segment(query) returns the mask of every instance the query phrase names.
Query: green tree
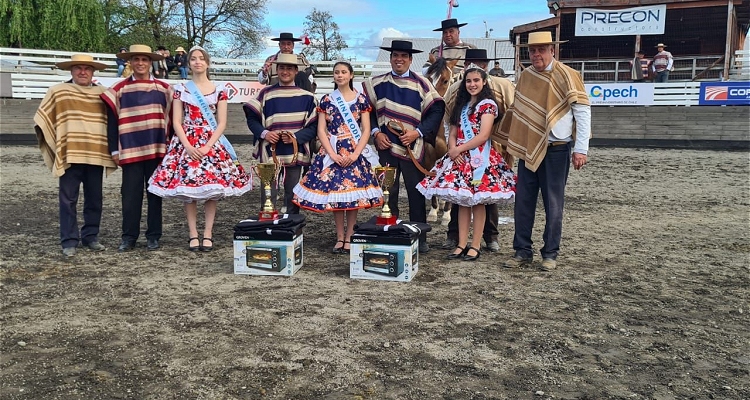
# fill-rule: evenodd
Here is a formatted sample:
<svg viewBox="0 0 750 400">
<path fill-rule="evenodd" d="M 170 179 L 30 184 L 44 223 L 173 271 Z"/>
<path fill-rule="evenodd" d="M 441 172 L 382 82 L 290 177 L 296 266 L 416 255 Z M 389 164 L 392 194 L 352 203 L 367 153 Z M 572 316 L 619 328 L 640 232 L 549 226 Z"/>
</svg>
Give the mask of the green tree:
<svg viewBox="0 0 750 400">
<path fill-rule="evenodd" d="M 328 11 L 321 11 L 315 8 L 308 14 L 304 23 L 304 33 L 307 34 L 311 42 L 307 52 L 310 58 L 326 61 L 330 61 L 341 56 L 340 51 L 348 46 L 339 33 L 339 28 L 332 16 Z"/>
<path fill-rule="evenodd" d="M 263 19 L 265 11 L 266 0 L 182 0 L 184 12 L 184 27 L 188 46 L 198 45 L 229 55 L 237 56 L 257 54 L 263 48 L 263 37 L 269 30 Z"/>
</svg>

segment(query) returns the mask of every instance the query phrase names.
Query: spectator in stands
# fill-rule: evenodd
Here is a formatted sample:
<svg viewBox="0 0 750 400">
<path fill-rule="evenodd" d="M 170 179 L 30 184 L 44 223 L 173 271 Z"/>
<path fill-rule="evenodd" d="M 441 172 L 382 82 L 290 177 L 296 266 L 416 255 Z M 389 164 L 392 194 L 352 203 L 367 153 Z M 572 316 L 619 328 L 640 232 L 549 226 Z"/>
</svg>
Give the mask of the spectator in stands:
<svg viewBox="0 0 750 400">
<path fill-rule="evenodd" d="M 168 49 L 165 49 L 162 54 L 165 56 L 166 71 L 165 75 L 165 79 L 169 79 L 169 73 L 173 71 L 176 67 L 175 60 Z"/>
<path fill-rule="evenodd" d="M 167 75 L 167 67 L 165 59 L 165 52 L 166 48 L 163 46 L 159 46 L 154 54 L 158 55 L 152 63 L 152 72 L 154 77 L 158 79 L 166 79 Z"/>
<path fill-rule="evenodd" d="M 665 50 L 666 45 L 660 43 L 656 45 L 658 52 L 654 57 L 651 66 L 652 70 L 655 74 L 654 82 L 660 83 L 664 83 L 668 82 L 669 74 L 673 69 L 673 57 L 671 53 Z"/>
<path fill-rule="evenodd" d="M 631 79 L 635 82 L 644 82 L 649 76 L 648 72 L 649 66 L 649 60 L 645 58 L 643 50 L 638 50 L 634 59 L 630 61 L 631 71 Z"/>
<path fill-rule="evenodd" d="M 186 52 L 182 46 L 178 46 L 176 50 L 176 54 L 174 58 L 175 65 L 178 70 L 180 75 L 180 79 L 188 79 L 188 69 L 189 67 Z"/>
<path fill-rule="evenodd" d="M 117 77 L 122 77 L 123 73 L 124 70 L 127 63 L 127 60 L 122 60 L 124 59 L 117 58 L 116 61 L 118 68 Z M 119 48 L 119 53 L 122 53 L 127 52 L 127 48 L 123 47 Z"/>
<path fill-rule="evenodd" d="M 292 33 L 284 32 L 276 38 L 270 40 L 279 42 L 279 52 L 267 58 L 262 68 L 258 73 L 258 81 L 263 84 L 268 85 L 275 85 L 279 80 L 276 68 L 276 64 L 274 63 L 280 54 L 294 54 L 294 50 L 295 42 L 303 40 L 299 38 L 295 38 Z M 310 63 L 302 53 L 296 54 L 298 60 L 298 64 L 301 70 L 297 72 L 295 79 L 295 84 L 299 87 L 310 92 L 314 92 L 312 88 L 314 80 Z"/>
<path fill-rule="evenodd" d="M 104 168 L 109 173 L 115 170 L 116 166 L 107 150 L 107 114 L 100 96 L 107 88 L 92 83 L 94 71 L 106 69 L 105 64 L 94 61 L 92 56 L 85 54 L 73 54 L 72 60 L 55 64 L 59 68 L 70 71 L 72 79 L 53 86 L 48 90 L 34 117 L 35 128 L 44 160 L 54 176 L 59 178 L 59 197 L 60 239 L 63 254 L 67 257 L 74 256 L 79 243 L 93 251 L 102 251 L 106 248 L 98 240 L 103 203 L 103 188 L 102 181 Z M 76 210 L 81 183 L 84 191 L 83 225 L 79 232 Z"/>
<path fill-rule="evenodd" d="M 494 61 L 494 67 L 489 71 L 489 75 L 503 78 L 506 77 L 504 70 L 501 68 L 498 61 Z"/>
</svg>

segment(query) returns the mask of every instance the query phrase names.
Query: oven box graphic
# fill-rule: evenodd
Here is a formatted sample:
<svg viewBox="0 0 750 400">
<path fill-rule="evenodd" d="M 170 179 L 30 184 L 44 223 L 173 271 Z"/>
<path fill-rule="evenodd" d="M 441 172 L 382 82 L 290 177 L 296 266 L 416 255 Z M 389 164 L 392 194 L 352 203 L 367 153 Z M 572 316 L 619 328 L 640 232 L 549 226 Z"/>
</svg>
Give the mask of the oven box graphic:
<svg viewBox="0 0 750 400">
<path fill-rule="evenodd" d="M 406 238 L 380 237 L 355 233 L 351 239 L 350 264 L 350 278 L 409 282 L 418 273 L 418 237 Z"/>
<path fill-rule="evenodd" d="M 302 267 L 304 259 L 303 250 L 303 236 L 300 229 L 298 233 L 288 238 L 280 238 L 276 240 L 270 240 L 260 236 L 256 237 L 245 235 L 235 235 L 234 244 L 234 274 L 292 276 Z"/>
</svg>

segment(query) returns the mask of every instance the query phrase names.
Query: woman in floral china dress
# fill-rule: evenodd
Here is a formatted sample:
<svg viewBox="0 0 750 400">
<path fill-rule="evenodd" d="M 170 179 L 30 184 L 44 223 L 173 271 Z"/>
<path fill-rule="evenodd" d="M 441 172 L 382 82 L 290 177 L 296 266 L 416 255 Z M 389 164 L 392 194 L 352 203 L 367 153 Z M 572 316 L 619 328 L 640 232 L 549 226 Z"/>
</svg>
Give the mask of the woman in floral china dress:
<svg viewBox="0 0 750 400">
<path fill-rule="evenodd" d="M 348 62 L 337 62 L 334 66 L 334 78 L 337 88 L 334 92 L 323 97 L 318 108 L 318 137 L 322 144 L 320 152 L 315 157 L 308 172 L 294 189 L 294 203 L 305 209 L 317 212 L 333 211 L 337 235 L 337 241 L 331 252 L 335 253 L 349 252 L 350 240 L 357 218 L 358 210 L 382 205 L 383 195 L 373 173 L 371 160 L 374 153 L 367 145 L 370 134 L 369 114 L 372 108 L 366 96 L 353 89 L 353 67 Z"/>
<path fill-rule="evenodd" d="M 183 201 L 189 230 L 189 240 L 188 249 L 192 251 L 209 251 L 213 249 L 212 230 L 216 214 L 218 200 L 226 196 L 240 196 L 251 189 L 251 179 L 242 166 L 233 161 L 226 147 L 219 141 L 227 123 L 227 93 L 222 85 L 217 85 L 209 80 L 208 73 L 210 58 L 205 50 L 197 46 L 189 51 L 187 58 L 192 74 L 192 82 L 177 84 L 174 89 L 172 118 L 175 134 L 169 144 L 166 155 L 150 179 L 148 190 L 158 196 L 177 199 Z M 202 239 L 198 237 L 197 224 L 198 202 L 204 202 L 205 225 Z M 204 114 L 203 107 L 209 110 L 213 117 Z"/>
<path fill-rule="evenodd" d="M 514 199 L 516 177 L 511 168 L 505 162 L 500 154 L 493 149 L 489 138 L 495 121 L 499 121 L 497 104 L 491 89 L 487 83 L 487 75 L 485 71 L 475 66 L 469 66 L 464 75 L 464 84 L 460 87 L 452 113 L 449 117 L 450 128 L 447 154 L 437 161 L 431 172 L 437 173 L 435 177 L 425 177 L 416 188 L 427 197 L 436 196 L 459 206 L 458 225 L 458 247 L 446 258 L 470 261 L 477 260 L 481 254 L 479 250 L 486 216 L 485 204 L 497 203 Z M 469 244 L 469 231 L 470 225 L 474 233 Z"/>
</svg>

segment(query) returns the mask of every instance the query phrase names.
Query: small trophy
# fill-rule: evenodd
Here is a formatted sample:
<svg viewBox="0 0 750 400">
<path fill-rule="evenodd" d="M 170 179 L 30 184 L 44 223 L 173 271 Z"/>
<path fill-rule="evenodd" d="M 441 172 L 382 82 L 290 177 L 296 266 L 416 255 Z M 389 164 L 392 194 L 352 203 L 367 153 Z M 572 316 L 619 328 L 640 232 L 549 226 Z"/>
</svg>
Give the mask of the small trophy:
<svg viewBox="0 0 750 400">
<path fill-rule="evenodd" d="M 259 221 L 265 221 L 278 219 L 278 211 L 274 209 L 273 203 L 271 201 L 271 185 L 276 179 L 278 175 L 279 169 L 276 163 L 271 162 L 269 163 L 260 163 L 256 165 L 256 170 L 263 186 L 264 186 L 265 195 L 266 199 L 262 210 L 259 214 Z"/>
<path fill-rule="evenodd" d="M 374 168 L 376 178 L 383 191 L 384 199 L 384 203 L 381 214 L 377 216 L 376 223 L 378 225 L 391 225 L 396 224 L 396 216 L 392 215 L 388 204 L 389 200 L 389 188 L 394 184 L 396 171 L 396 167 L 384 166 L 380 166 Z"/>
</svg>

